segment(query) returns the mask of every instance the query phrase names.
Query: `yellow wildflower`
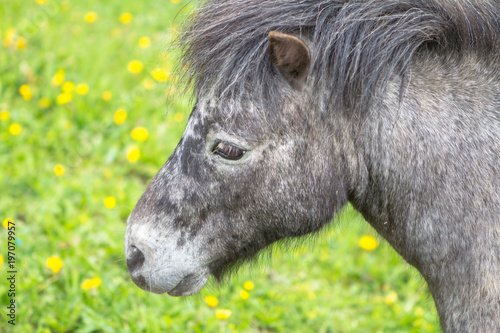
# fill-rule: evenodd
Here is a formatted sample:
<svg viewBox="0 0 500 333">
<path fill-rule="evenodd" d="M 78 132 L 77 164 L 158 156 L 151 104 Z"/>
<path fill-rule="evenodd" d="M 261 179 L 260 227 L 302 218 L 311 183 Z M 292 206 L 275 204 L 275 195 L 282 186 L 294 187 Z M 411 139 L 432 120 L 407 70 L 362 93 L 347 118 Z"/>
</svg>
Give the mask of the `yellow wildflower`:
<svg viewBox="0 0 500 333">
<path fill-rule="evenodd" d="M 424 310 L 420 307 L 417 306 L 414 311 L 415 315 L 419 316 L 420 317 L 424 315 L 425 314 Z"/>
<path fill-rule="evenodd" d="M 38 104 L 40 108 L 47 108 L 49 107 L 51 103 L 49 99 L 45 97 L 43 97 L 39 100 Z"/>
<path fill-rule="evenodd" d="M 120 16 L 120 22 L 124 24 L 128 24 L 132 21 L 133 15 L 127 12 L 126 13 L 122 13 Z"/>
<path fill-rule="evenodd" d="M 74 82 L 68 81 L 62 85 L 62 90 L 64 93 L 68 93 L 68 94 L 72 92 L 75 88 Z"/>
<path fill-rule="evenodd" d="M 228 319 L 231 316 L 232 312 L 231 310 L 225 309 L 216 309 L 215 314 L 216 314 L 216 318 L 222 320 Z"/>
<path fill-rule="evenodd" d="M 100 278 L 96 277 L 95 278 L 87 279 L 84 280 L 81 284 L 81 288 L 84 290 L 88 290 L 90 289 L 99 287 L 101 283 L 102 282 Z"/>
<path fill-rule="evenodd" d="M 153 70 L 151 74 L 155 80 L 159 81 L 160 82 L 164 82 L 168 80 L 169 76 L 169 74 L 164 70 L 160 68 L 157 68 Z"/>
<path fill-rule="evenodd" d="M 367 251 L 371 251 L 377 248 L 378 244 L 378 243 L 374 237 L 365 235 L 360 238 L 359 245 L 361 248 Z"/>
<path fill-rule="evenodd" d="M 104 101 L 108 101 L 111 100 L 112 96 L 112 93 L 111 92 L 106 90 L 106 91 L 103 92 L 101 97 Z"/>
<path fill-rule="evenodd" d="M 141 126 L 138 126 L 132 130 L 131 135 L 132 139 L 138 141 L 143 141 L 147 140 L 149 134 L 147 129 Z"/>
<path fill-rule="evenodd" d="M 29 85 L 25 84 L 22 84 L 19 89 L 19 93 L 22 95 L 23 99 L 27 101 L 31 100 L 32 96 L 32 93 L 30 88 Z"/>
<path fill-rule="evenodd" d="M 140 48 L 145 49 L 150 47 L 151 43 L 150 37 L 144 36 L 139 39 L 139 44 Z"/>
<path fill-rule="evenodd" d="M 116 200 L 113 196 L 109 196 L 104 199 L 104 206 L 105 204 L 106 208 L 111 209 L 115 207 L 116 205 Z"/>
<path fill-rule="evenodd" d="M 180 122 L 184 119 L 184 115 L 182 113 L 178 112 L 174 115 L 174 121 L 176 122 Z"/>
<path fill-rule="evenodd" d="M 71 3 L 69 1 L 65 1 L 61 3 L 61 10 L 64 11 L 68 11 L 71 7 Z"/>
<path fill-rule="evenodd" d="M 0 253 L 0 266 L 2 264 L 4 260 L 3 261 L 3 257 Z"/>
<path fill-rule="evenodd" d="M 133 60 L 129 62 L 127 66 L 128 71 L 135 74 L 141 72 L 143 68 L 143 64 L 139 61 L 137 60 Z"/>
<path fill-rule="evenodd" d="M 53 257 L 49 257 L 46 261 L 46 266 L 54 272 L 52 273 L 56 273 L 57 274 L 61 269 L 63 265 L 63 263 L 60 257 L 56 256 L 51 256 Z"/>
<path fill-rule="evenodd" d="M 174 25 L 171 25 L 169 29 L 170 31 L 170 33 L 173 39 L 177 38 L 177 37 L 179 34 L 180 29 L 178 25 L 176 24 L 172 24 Z"/>
<path fill-rule="evenodd" d="M 85 14 L 84 19 L 87 23 L 94 23 L 98 18 L 98 14 L 95 12 L 89 12 Z"/>
<path fill-rule="evenodd" d="M 216 307 L 218 304 L 219 303 L 217 297 L 213 296 L 207 296 L 205 299 L 206 304 L 211 307 Z"/>
<path fill-rule="evenodd" d="M 41 4 L 41 5 L 46 4 L 48 0 L 36 0 L 36 3 Z"/>
<path fill-rule="evenodd" d="M 52 84 L 56 86 L 57 86 L 61 85 L 64 81 L 65 75 L 65 71 L 61 69 L 56 72 L 57 73 L 53 76 L 52 80 Z"/>
<path fill-rule="evenodd" d="M 89 86 L 87 84 L 83 83 L 76 85 L 76 93 L 80 95 L 85 95 L 87 94 L 89 90 Z"/>
<path fill-rule="evenodd" d="M 133 163 L 140 159 L 140 151 L 138 147 L 134 145 L 131 145 L 127 151 L 127 160 Z"/>
<path fill-rule="evenodd" d="M 8 120 L 10 117 L 9 111 L 5 110 L 4 110 L 0 112 L 0 120 Z"/>
<path fill-rule="evenodd" d="M 57 164 L 55 165 L 53 170 L 55 175 L 58 176 L 62 176 L 64 174 L 65 170 L 64 166 L 60 164 Z"/>
<path fill-rule="evenodd" d="M 307 313 L 307 317 L 310 319 L 313 319 L 317 317 L 317 313 L 316 309 Z"/>
<path fill-rule="evenodd" d="M 178 4 L 182 1 L 180 0 L 171 0 L 171 3 L 174 4 Z"/>
<path fill-rule="evenodd" d="M 246 300 L 249 298 L 250 294 L 249 295 L 248 291 L 244 290 L 242 290 L 241 289 L 240 294 L 241 299 Z"/>
<path fill-rule="evenodd" d="M 397 301 L 398 297 L 397 293 L 393 291 L 391 291 L 384 299 L 386 304 L 390 305 L 391 304 L 395 303 Z"/>
<path fill-rule="evenodd" d="M 10 125 L 9 130 L 10 134 L 14 136 L 15 136 L 19 135 L 22 129 L 22 128 L 18 123 L 14 123 Z"/>
<path fill-rule="evenodd" d="M 4 39 L 3 44 L 5 47 L 9 47 L 13 45 L 17 37 L 16 30 L 15 28 L 10 28 L 6 30 Z"/>
<path fill-rule="evenodd" d="M 165 92 L 167 97 L 172 97 L 176 94 L 177 90 L 176 91 L 175 87 L 168 87 Z"/>
<path fill-rule="evenodd" d="M 114 122 L 118 125 L 119 125 L 126 121 L 127 117 L 127 113 L 124 109 L 120 109 L 116 111 L 114 115 Z"/>
<path fill-rule="evenodd" d="M 9 227 L 9 222 L 11 223 L 10 227 L 11 225 L 12 227 L 12 223 L 15 221 L 11 218 L 6 218 L 5 220 L 4 218 L 3 225 L 6 229 L 7 228 Z"/>
<path fill-rule="evenodd" d="M 122 30 L 118 27 L 111 29 L 111 36 L 115 38 L 117 38 L 121 37 L 122 33 Z"/>
<path fill-rule="evenodd" d="M 245 290 L 246 289 L 248 291 L 252 290 L 252 288 L 253 290 L 255 286 L 253 282 L 249 281 L 246 281 L 243 286 Z"/>
<path fill-rule="evenodd" d="M 63 105 L 69 103 L 72 99 L 72 95 L 69 93 L 63 93 L 59 95 L 58 96 L 56 100 L 57 104 Z"/>
<path fill-rule="evenodd" d="M 154 81 L 150 79 L 144 79 L 141 84 L 142 84 L 143 88 L 147 90 L 151 90 L 154 89 L 155 85 Z"/>
<path fill-rule="evenodd" d="M 17 41 L 16 42 L 16 48 L 19 50 L 23 50 L 25 49 L 27 45 L 27 41 L 26 39 L 22 37 L 18 37 Z"/>
<path fill-rule="evenodd" d="M 104 171 L 103 174 L 104 178 L 106 179 L 110 179 L 112 176 L 112 172 L 108 169 Z"/>
</svg>

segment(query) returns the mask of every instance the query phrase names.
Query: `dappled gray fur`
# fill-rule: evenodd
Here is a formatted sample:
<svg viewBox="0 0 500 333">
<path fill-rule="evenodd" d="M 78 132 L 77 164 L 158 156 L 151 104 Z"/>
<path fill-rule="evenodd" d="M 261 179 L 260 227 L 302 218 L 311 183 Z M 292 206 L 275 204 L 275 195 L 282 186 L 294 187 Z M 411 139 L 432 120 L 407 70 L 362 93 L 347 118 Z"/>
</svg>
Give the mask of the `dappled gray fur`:
<svg viewBox="0 0 500 333">
<path fill-rule="evenodd" d="M 145 290 L 179 296 L 198 293 L 211 274 L 219 278 L 272 243 L 314 233 L 327 225 L 348 200 L 403 258 L 421 272 L 433 295 L 444 332 L 500 332 L 500 6 L 498 0 L 407 0 L 331 1 L 211 0 L 202 5 L 181 38 L 187 82 L 194 86 L 197 100 L 180 143 L 150 184 L 129 217 L 125 240 L 126 262 L 134 282 Z"/>
<path fill-rule="evenodd" d="M 267 41 L 261 37 L 273 30 L 297 35 L 310 40 L 313 45 L 313 84 L 316 88 L 310 97 L 314 101 L 325 98 L 326 91 L 329 102 L 344 110 L 366 110 L 377 86 L 388 81 L 395 72 L 407 79 L 411 57 L 417 52 L 432 48 L 457 53 L 473 50 L 484 56 L 499 52 L 498 32 L 500 25 L 499 0 L 489 1 L 421 0 L 373 0 L 369 1 L 325 0 L 295 0 L 287 1 L 265 0 L 238 0 L 226 1 L 212 0 L 206 2 L 192 17 L 193 22 L 179 39 L 184 51 L 184 66 L 188 80 L 195 84 L 197 91 L 211 91 L 215 96 L 243 93 L 251 87 L 253 95 L 271 105 L 275 103 L 277 93 L 275 71 L 266 53 Z"/>
</svg>

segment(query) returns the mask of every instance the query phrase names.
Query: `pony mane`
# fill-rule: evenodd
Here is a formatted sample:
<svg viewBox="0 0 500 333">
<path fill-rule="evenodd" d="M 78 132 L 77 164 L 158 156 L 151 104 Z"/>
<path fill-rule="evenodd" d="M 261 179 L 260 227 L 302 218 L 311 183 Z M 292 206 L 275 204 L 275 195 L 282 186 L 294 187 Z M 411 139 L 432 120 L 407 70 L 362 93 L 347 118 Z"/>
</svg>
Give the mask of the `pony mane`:
<svg viewBox="0 0 500 333">
<path fill-rule="evenodd" d="M 326 98 L 324 92 L 328 91 L 325 102 L 332 103 L 351 111 L 367 109 L 378 85 L 387 83 L 391 76 L 400 75 L 404 85 L 413 57 L 420 52 L 448 52 L 459 55 L 472 52 L 485 59 L 491 58 L 499 62 L 500 44 L 500 0 L 299 0 L 207 0 L 190 18 L 190 24 L 180 36 L 182 55 L 181 61 L 187 83 L 198 91 L 209 92 L 221 98 L 238 95 L 248 94 L 272 106 L 283 87 L 282 82 L 267 53 L 267 34 L 272 30 L 303 37 L 311 43 L 312 65 L 310 79 L 316 87 L 312 93 L 311 102 Z"/>
</svg>

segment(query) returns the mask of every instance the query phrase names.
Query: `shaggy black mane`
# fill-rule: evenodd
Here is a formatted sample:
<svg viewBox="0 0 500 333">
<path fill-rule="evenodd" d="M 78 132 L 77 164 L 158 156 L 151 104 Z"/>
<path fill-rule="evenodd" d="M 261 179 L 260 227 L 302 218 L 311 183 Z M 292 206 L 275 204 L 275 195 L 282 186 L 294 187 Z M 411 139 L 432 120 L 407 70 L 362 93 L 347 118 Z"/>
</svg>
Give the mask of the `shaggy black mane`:
<svg viewBox="0 0 500 333">
<path fill-rule="evenodd" d="M 368 105 L 377 85 L 386 82 L 394 74 L 401 75 L 404 83 L 412 58 L 419 52 L 448 52 L 460 55 L 471 51 L 481 57 L 499 59 L 500 47 L 500 0 L 350 0 L 208 0 L 193 14 L 190 25 L 181 36 L 184 66 L 188 82 L 201 92 L 208 92 L 221 97 L 248 92 L 254 97 L 269 103 L 275 102 L 279 87 L 276 71 L 270 62 L 267 52 L 267 35 L 271 29 L 304 37 L 312 43 L 312 76 L 317 94 L 329 91 L 326 103 L 334 103 L 349 110 L 360 109 Z M 320 96 L 312 96 L 316 101 Z"/>
</svg>

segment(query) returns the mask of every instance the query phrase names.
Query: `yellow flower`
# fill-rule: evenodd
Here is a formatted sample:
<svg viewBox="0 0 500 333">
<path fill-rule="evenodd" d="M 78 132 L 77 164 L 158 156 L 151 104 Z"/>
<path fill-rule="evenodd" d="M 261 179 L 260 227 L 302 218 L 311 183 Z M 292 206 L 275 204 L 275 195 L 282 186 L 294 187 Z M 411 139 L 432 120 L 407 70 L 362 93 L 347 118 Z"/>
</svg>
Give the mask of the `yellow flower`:
<svg viewBox="0 0 500 333">
<path fill-rule="evenodd" d="M 65 1 L 61 3 L 61 10 L 64 11 L 68 11 L 71 7 L 71 3 L 69 1 Z"/>
<path fill-rule="evenodd" d="M 3 261 L 3 257 L 0 253 L 0 266 L 2 264 L 4 260 Z"/>
<path fill-rule="evenodd" d="M 14 136 L 15 136 L 19 135 L 22 129 L 22 128 L 18 123 L 14 123 L 10 125 L 9 130 L 10 134 Z"/>
<path fill-rule="evenodd" d="M 18 37 L 16 44 L 16 48 L 19 50 L 23 50 L 25 49 L 27 45 L 27 41 L 26 39 L 22 37 Z"/>
<path fill-rule="evenodd" d="M 3 44 L 5 47 L 9 47 L 12 46 L 17 37 L 16 30 L 15 28 L 10 28 L 6 30 L 4 39 Z"/>
<path fill-rule="evenodd" d="M 179 112 L 177 112 L 174 116 L 174 121 L 177 122 L 181 122 L 184 118 L 183 114 Z"/>
<path fill-rule="evenodd" d="M 6 229 L 7 228 L 9 227 L 9 222 L 11 223 L 10 227 L 11 225 L 12 227 L 12 223 L 15 221 L 11 218 L 6 218 L 5 220 L 4 218 L 3 225 Z"/>
<path fill-rule="evenodd" d="M 117 38 L 121 37 L 122 33 L 122 30 L 118 27 L 111 29 L 111 36 L 115 38 Z"/>
<path fill-rule="evenodd" d="M 385 303 L 389 305 L 394 303 L 398 300 L 398 296 L 396 292 L 392 291 L 384 298 L 385 302 Z"/>
<path fill-rule="evenodd" d="M 176 4 L 178 4 L 182 1 L 180 0 L 171 0 L 171 3 Z"/>
<path fill-rule="evenodd" d="M 124 24 L 128 24 L 132 21 L 133 15 L 127 12 L 126 13 L 122 13 L 120 16 L 120 22 Z"/>
<path fill-rule="evenodd" d="M 32 96 L 31 90 L 29 86 L 30 85 L 24 84 L 22 85 L 21 85 L 19 89 L 19 93 L 22 95 L 23 99 L 27 101 L 31 100 Z"/>
<path fill-rule="evenodd" d="M 419 316 L 420 317 L 424 315 L 425 314 L 424 310 L 420 307 L 417 306 L 414 311 L 415 315 Z"/>
<path fill-rule="evenodd" d="M 150 90 L 154 89 L 155 85 L 154 81 L 150 79 L 145 79 L 142 81 L 142 85 L 144 89 L 149 90 Z"/>
<path fill-rule="evenodd" d="M 127 66 L 128 71 L 135 74 L 141 72 L 143 68 L 143 64 L 139 61 L 137 60 L 133 60 L 129 62 Z"/>
<path fill-rule="evenodd" d="M 138 147 L 134 145 L 132 146 L 130 146 L 127 151 L 127 159 L 131 162 L 133 163 L 137 161 L 140 157 L 140 151 Z"/>
<path fill-rule="evenodd" d="M 108 101 L 111 100 L 112 96 L 112 93 L 109 91 L 105 91 L 101 94 L 103 95 L 101 96 L 104 101 Z"/>
<path fill-rule="evenodd" d="M 158 82 L 163 82 L 167 81 L 170 75 L 164 70 L 160 68 L 157 68 L 153 70 L 151 74 L 155 80 L 160 81 Z"/>
<path fill-rule="evenodd" d="M 64 166 L 60 164 L 57 164 L 55 165 L 53 170 L 56 176 L 61 176 L 63 175 L 65 171 Z"/>
<path fill-rule="evenodd" d="M 176 24 L 172 24 L 174 25 L 171 25 L 169 29 L 170 31 L 171 36 L 175 39 L 179 34 L 179 30 L 180 32 L 179 26 Z"/>
<path fill-rule="evenodd" d="M 253 282 L 249 281 L 246 281 L 243 286 L 244 288 L 245 289 L 249 291 L 253 289 L 254 289 L 255 286 Z"/>
<path fill-rule="evenodd" d="M 40 108 L 47 108 L 49 107 L 51 103 L 49 99 L 44 97 L 43 97 L 39 100 L 38 104 Z"/>
<path fill-rule="evenodd" d="M 315 309 L 314 311 L 311 311 L 307 313 L 307 317 L 310 319 L 313 319 L 317 317 L 317 313 Z"/>
<path fill-rule="evenodd" d="M 218 304 L 219 303 L 217 297 L 213 296 L 207 296 L 205 299 L 206 304 L 211 307 L 216 307 Z"/>
<path fill-rule="evenodd" d="M 88 93 L 89 89 L 88 85 L 84 83 L 83 83 L 76 85 L 76 93 L 80 95 L 86 95 Z"/>
<path fill-rule="evenodd" d="M 95 278 L 87 279 L 84 280 L 81 284 L 81 288 L 84 290 L 88 290 L 90 289 L 99 287 L 101 283 L 102 282 L 100 278 L 96 277 Z"/>
<path fill-rule="evenodd" d="M 112 172 L 108 169 L 104 171 L 103 174 L 104 178 L 106 179 L 110 179 L 112 176 Z"/>
<path fill-rule="evenodd" d="M 144 36 L 139 39 L 139 44 L 140 48 L 145 49 L 150 47 L 151 41 L 149 37 L 145 36 Z"/>
<path fill-rule="evenodd" d="M 74 82 L 68 81 L 62 85 L 62 90 L 64 93 L 68 93 L 68 94 L 72 92 L 75 88 Z"/>
<path fill-rule="evenodd" d="M 46 266 L 52 270 L 54 274 L 55 273 L 58 273 L 61 269 L 63 265 L 63 263 L 60 257 L 56 256 L 51 256 L 53 257 L 49 257 L 46 261 Z"/>
<path fill-rule="evenodd" d="M 168 87 L 165 92 L 167 97 L 172 97 L 176 94 L 177 90 L 176 91 L 175 87 Z"/>
<path fill-rule="evenodd" d="M 132 130 L 131 135 L 132 139 L 138 141 L 146 141 L 149 135 L 148 131 L 146 128 L 139 126 Z"/>
<path fill-rule="evenodd" d="M 104 199 L 104 206 L 105 204 L 106 208 L 111 209 L 115 207 L 116 205 L 116 200 L 113 196 L 109 196 Z"/>
<path fill-rule="evenodd" d="M 240 294 L 241 299 L 246 300 L 249 298 L 250 294 L 249 295 L 248 291 L 244 290 L 242 290 L 241 289 Z"/>
<path fill-rule="evenodd" d="M 65 71 L 61 69 L 56 72 L 57 73 L 53 76 L 52 80 L 52 84 L 56 86 L 57 86 L 61 85 L 64 81 L 65 75 Z"/>
<path fill-rule="evenodd" d="M 378 244 L 378 243 L 374 237 L 365 235 L 360 238 L 359 245 L 361 248 L 367 251 L 371 251 L 377 248 Z"/>
<path fill-rule="evenodd" d="M 36 3 L 43 5 L 43 4 L 47 3 L 48 0 L 36 0 Z"/>
<path fill-rule="evenodd" d="M 84 19 L 87 23 L 94 23 L 98 18 L 98 14 L 95 12 L 89 12 L 85 14 Z"/>
<path fill-rule="evenodd" d="M 231 310 L 225 309 L 216 309 L 215 314 L 216 314 L 216 318 L 222 320 L 227 319 L 231 316 L 232 312 Z"/>
<path fill-rule="evenodd" d="M 63 105 L 69 103 L 72 99 L 72 95 L 69 93 L 63 93 L 59 95 L 58 96 L 56 100 L 57 104 Z"/>
<path fill-rule="evenodd" d="M 118 125 L 119 125 L 126 121 L 127 117 L 127 113 L 124 109 L 120 109 L 116 111 L 114 115 L 114 122 Z"/>
<path fill-rule="evenodd" d="M 9 111 L 5 110 L 4 110 L 0 112 L 0 120 L 8 120 L 10 117 Z"/>
</svg>

